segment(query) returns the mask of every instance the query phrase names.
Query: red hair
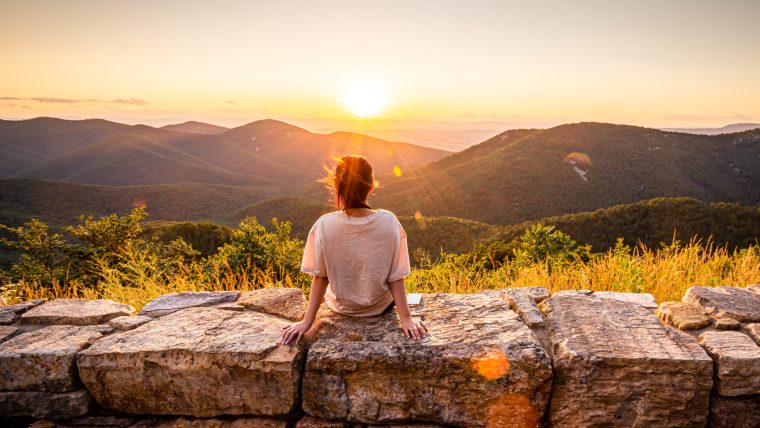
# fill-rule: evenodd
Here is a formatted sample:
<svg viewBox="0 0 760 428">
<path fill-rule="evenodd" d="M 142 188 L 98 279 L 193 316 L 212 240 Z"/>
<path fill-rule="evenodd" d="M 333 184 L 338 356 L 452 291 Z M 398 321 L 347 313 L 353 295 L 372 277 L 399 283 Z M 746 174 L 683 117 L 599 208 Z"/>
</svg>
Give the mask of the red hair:
<svg viewBox="0 0 760 428">
<path fill-rule="evenodd" d="M 362 156 L 348 155 L 339 159 L 335 168 L 334 175 L 332 179 L 335 196 L 335 203 L 337 208 L 343 210 L 355 208 L 370 208 L 366 201 L 369 194 L 374 189 L 374 182 L 372 166 L 366 158 Z"/>
</svg>

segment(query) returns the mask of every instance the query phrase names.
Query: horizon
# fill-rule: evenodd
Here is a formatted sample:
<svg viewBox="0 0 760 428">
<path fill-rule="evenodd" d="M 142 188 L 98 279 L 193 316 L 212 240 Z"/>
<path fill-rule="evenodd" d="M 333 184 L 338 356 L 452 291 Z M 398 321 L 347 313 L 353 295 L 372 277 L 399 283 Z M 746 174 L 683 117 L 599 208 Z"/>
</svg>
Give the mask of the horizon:
<svg viewBox="0 0 760 428">
<path fill-rule="evenodd" d="M 686 0 L 619 4 L 591 1 L 577 3 L 551 2 L 542 5 L 484 1 L 466 7 L 454 2 L 436 3 L 435 10 L 424 3 L 389 2 L 357 5 L 349 2 L 300 3 L 292 6 L 231 0 L 220 5 L 177 3 L 103 3 L 85 0 L 54 4 L 9 0 L 0 5 L 0 37 L 8 41 L 0 51 L 10 62 L 0 72 L 0 117 L 16 120 L 45 115 L 68 119 L 101 118 L 123 123 L 159 126 L 191 120 L 231 127 L 268 117 L 321 133 L 345 131 L 457 151 L 510 128 L 544 128 L 583 121 L 629 124 L 654 128 L 716 128 L 733 123 L 760 122 L 760 57 L 760 29 L 751 21 L 760 11 L 760 3 L 745 0 L 697 5 Z M 124 30 L 139 23 L 140 31 Z"/>
<path fill-rule="evenodd" d="M 307 125 L 296 123 L 290 121 L 266 117 L 242 121 L 234 125 L 227 126 L 209 121 L 191 119 L 184 119 L 176 118 L 172 120 L 168 119 L 149 123 L 138 121 L 117 120 L 100 117 L 69 117 L 39 116 L 24 118 L 8 118 L 0 116 L 0 120 L 13 121 L 25 121 L 37 119 L 57 119 L 71 121 L 104 120 L 134 126 L 142 125 L 159 129 L 171 125 L 181 125 L 190 122 L 222 127 L 228 130 L 247 125 L 258 121 L 272 120 L 281 122 L 301 128 L 313 134 L 329 135 L 333 133 L 346 132 L 360 134 L 370 137 L 392 142 L 412 144 L 423 147 L 435 148 L 455 153 L 477 145 L 505 132 L 518 129 L 535 129 L 540 130 L 549 129 L 559 126 L 586 123 L 603 123 L 613 125 L 639 127 L 671 132 L 683 132 L 704 135 L 712 135 L 716 132 L 701 133 L 696 131 L 716 131 L 736 125 L 758 125 L 749 129 L 760 128 L 760 123 L 745 122 L 728 123 L 722 126 L 699 128 L 701 127 L 654 127 L 624 123 L 591 121 L 585 120 L 540 126 L 520 126 L 505 128 L 493 128 L 493 133 L 489 130 L 475 129 L 469 130 L 471 135 L 483 134 L 482 138 L 472 141 L 459 141 L 453 142 L 404 140 L 396 138 L 387 138 L 388 133 L 381 130 L 378 134 L 372 130 L 318 129 L 313 129 Z M 432 132 L 427 130 L 426 134 L 431 136 Z M 743 132 L 739 131 L 728 131 L 728 133 Z M 389 135 L 394 135 L 392 128 Z M 462 132 L 467 132 L 467 130 L 458 129 Z"/>
</svg>

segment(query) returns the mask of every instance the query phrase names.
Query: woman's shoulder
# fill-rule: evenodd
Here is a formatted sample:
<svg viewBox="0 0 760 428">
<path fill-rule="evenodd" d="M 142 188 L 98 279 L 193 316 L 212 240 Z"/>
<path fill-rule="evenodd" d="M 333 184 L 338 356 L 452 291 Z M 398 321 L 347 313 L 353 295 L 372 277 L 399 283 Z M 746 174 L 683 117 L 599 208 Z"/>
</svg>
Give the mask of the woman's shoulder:
<svg viewBox="0 0 760 428">
<path fill-rule="evenodd" d="M 377 209 L 379 212 L 394 218 L 396 218 L 396 215 L 392 212 L 388 210 L 384 209 Z"/>
</svg>

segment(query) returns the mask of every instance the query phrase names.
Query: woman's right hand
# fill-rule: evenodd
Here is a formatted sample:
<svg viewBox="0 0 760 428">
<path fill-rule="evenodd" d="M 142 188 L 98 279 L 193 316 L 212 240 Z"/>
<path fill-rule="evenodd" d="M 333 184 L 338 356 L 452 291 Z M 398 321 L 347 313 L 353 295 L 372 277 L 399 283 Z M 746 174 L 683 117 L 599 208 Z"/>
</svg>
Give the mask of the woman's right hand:
<svg viewBox="0 0 760 428">
<path fill-rule="evenodd" d="M 412 338 L 416 340 L 420 340 L 424 336 L 427 331 L 427 327 L 422 320 L 415 320 L 410 317 L 402 320 L 402 329 L 404 333 L 408 338 Z"/>
</svg>

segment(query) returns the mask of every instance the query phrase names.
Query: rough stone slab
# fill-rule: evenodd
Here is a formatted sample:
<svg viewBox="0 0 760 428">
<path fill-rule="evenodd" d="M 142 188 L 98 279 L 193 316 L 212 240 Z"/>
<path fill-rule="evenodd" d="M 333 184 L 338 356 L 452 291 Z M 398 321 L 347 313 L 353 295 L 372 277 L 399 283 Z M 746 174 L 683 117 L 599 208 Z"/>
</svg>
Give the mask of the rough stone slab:
<svg viewBox="0 0 760 428">
<path fill-rule="evenodd" d="M 758 285 L 752 285 L 745 287 L 749 290 L 758 293 L 760 293 L 760 284 L 756 284 Z"/>
<path fill-rule="evenodd" d="M 717 390 L 719 394 L 727 397 L 743 395 L 760 394 L 760 347 L 748 336 L 740 332 L 732 331 L 706 331 L 699 336 L 699 342 L 715 361 L 717 378 Z"/>
<path fill-rule="evenodd" d="M 760 323 L 753 323 L 747 325 L 747 330 L 750 335 L 755 341 L 759 346 L 760 344 Z"/>
<path fill-rule="evenodd" d="M 109 320 L 121 316 L 129 315 L 136 311 L 132 306 L 120 303 L 107 299 L 92 300 L 76 299 L 56 299 L 26 311 L 21 317 L 20 323 L 50 325 L 75 325 L 82 326 L 89 325 L 106 324 Z"/>
<path fill-rule="evenodd" d="M 265 288 L 243 293 L 237 303 L 248 309 L 270 314 L 294 321 L 298 321 L 302 320 L 307 306 L 307 302 L 301 289 L 295 288 Z"/>
<path fill-rule="evenodd" d="M 137 315 L 139 316 L 123 316 L 115 318 L 109 321 L 109 326 L 119 330 L 131 330 L 136 328 L 140 326 L 153 320 L 152 317 Z"/>
<path fill-rule="evenodd" d="M 297 422 L 295 426 L 297 428 L 349 428 L 353 425 L 345 421 L 328 420 L 314 417 L 306 415 Z M 358 428 L 364 426 L 361 424 L 352 424 Z"/>
<path fill-rule="evenodd" d="M 700 306 L 688 304 L 683 302 L 662 302 L 655 314 L 662 320 L 680 330 L 694 330 L 704 328 L 710 324 L 710 319 Z"/>
<path fill-rule="evenodd" d="M 94 414 L 89 414 L 84 416 L 73 418 L 69 418 L 65 420 L 54 420 L 44 419 L 38 420 L 28 428 L 92 428 L 96 427 L 113 428 L 129 428 L 142 419 L 147 419 L 137 415 L 115 414 L 111 414 L 100 412 Z M 152 421 L 153 419 L 149 417 L 147 418 Z"/>
<path fill-rule="evenodd" d="M 0 326 L 0 343 L 1 343 L 9 339 L 19 333 L 19 328 L 15 327 L 7 326 Z"/>
<path fill-rule="evenodd" d="M 16 323 L 22 314 L 28 310 L 37 306 L 47 301 L 47 299 L 38 299 L 36 300 L 28 301 L 12 305 L 0 307 L 0 325 L 10 325 Z"/>
<path fill-rule="evenodd" d="M 161 419 L 146 420 L 140 421 L 130 426 L 130 428 L 287 428 L 287 420 L 253 417 L 244 417 L 242 418 L 227 419 L 207 418 L 183 418 Z"/>
<path fill-rule="evenodd" d="M 37 391 L 0 391 L 0 416 L 29 416 L 40 418 L 67 419 L 87 414 L 92 408 L 92 397 L 84 388 L 73 391 L 56 393 Z"/>
<path fill-rule="evenodd" d="M 473 427 L 486 426 L 535 426 L 542 418 L 551 387 L 551 366 L 549 358 L 533 334 L 508 307 L 505 301 L 492 293 L 463 294 L 425 294 L 417 310 L 430 329 L 422 340 L 417 341 L 404 337 L 395 311 L 376 317 L 355 318 L 336 314 L 323 307 L 314 328 L 306 336 L 312 344 L 307 359 L 303 390 L 303 410 L 316 417 L 374 424 L 429 422 Z"/>
<path fill-rule="evenodd" d="M 682 301 L 689 303 L 698 305 L 705 309 L 708 314 L 719 316 L 732 318 L 744 322 L 755 322 L 760 321 L 760 294 L 751 291 L 743 288 L 731 287 L 725 286 L 715 287 L 693 286 L 688 289 Z"/>
<path fill-rule="evenodd" d="M 240 293 L 237 291 L 224 291 L 222 292 L 188 292 L 174 293 L 163 295 L 153 300 L 144 306 L 139 315 L 149 316 L 155 318 L 164 316 L 186 308 L 197 307 L 204 307 L 233 302 L 239 297 Z"/>
<path fill-rule="evenodd" d="M 108 328 L 104 326 L 82 326 L 56 325 L 18 335 L 0 344 L 0 390 L 8 391 L 19 390 L 58 392 L 73 390 L 80 385 L 75 366 L 76 354 L 101 338 Z"/>
<path fill-rule="evenodd" d="M 531 328 L 543 328 L 545 324 L 543 317 L 537 306 L 537 302 L 543 301 L 550 296 L 548 290 L 542 287 L 525 287 L 523 288 L 516 288 L 506 289 L 504 298 L 512 310 L 517 313 L 526 325 Z"/>
<path fill-rule="evenodd" d="M 649 293 L 639 293 L 621 292 L 603 291 L 581 290 L 560 290 L 553 295 L 558 296 L 594 296 L 601 299 L 608 299 L 639 304 L 641 306 L 650 309 L 654 309 L 659 308 L 653 295 Z"/>
<path fill-rule="evenodd" d="M 691 336 L 662 325 L 650 311 L 637 303 L 599 297 L 594 295 L 558 294 L 539 305 L 546 316 L 554 363 L 554 384 L 549 411 L 549 421 L 555 426 L 583 427 L 590 426 L 704 426 L 707 420 L 709 396 L 712 385 L 712 361 Z"/>
<path fill-rule="evenodd" d="M 711 412 L 709 426 L 712 428 L 755 428 L 760 427 L 760 396 L 744 397 L 723 397 L 716 394 L 712 397 L 710 407 Z"/>
<path fill-rule="evenodd" d="M 722 317 L 724 318 L 714 318 L 714 328 L 718 330 L 736 330 L 740 328 L 741 324 L 737 320 L 730 318 Z"/>
<path fill-rule="evenodd" d="M 237 312 L 213 308 L 190 308 L 161 317 L 136 329 L 102 339 L 78 355 L 79 374 L 86 387 L 91 391 L 97 402 L 107 409 L 128 413 L 162 415 L 188 415 L 202 417 L 211 417 L 225 414 L 276 415 L 289 414 L 297 404 L 304 352 L 301 347 L 279 345 L 282 327 L 289 324 L 286 320 L 251 311 Z"/>
</svg>

